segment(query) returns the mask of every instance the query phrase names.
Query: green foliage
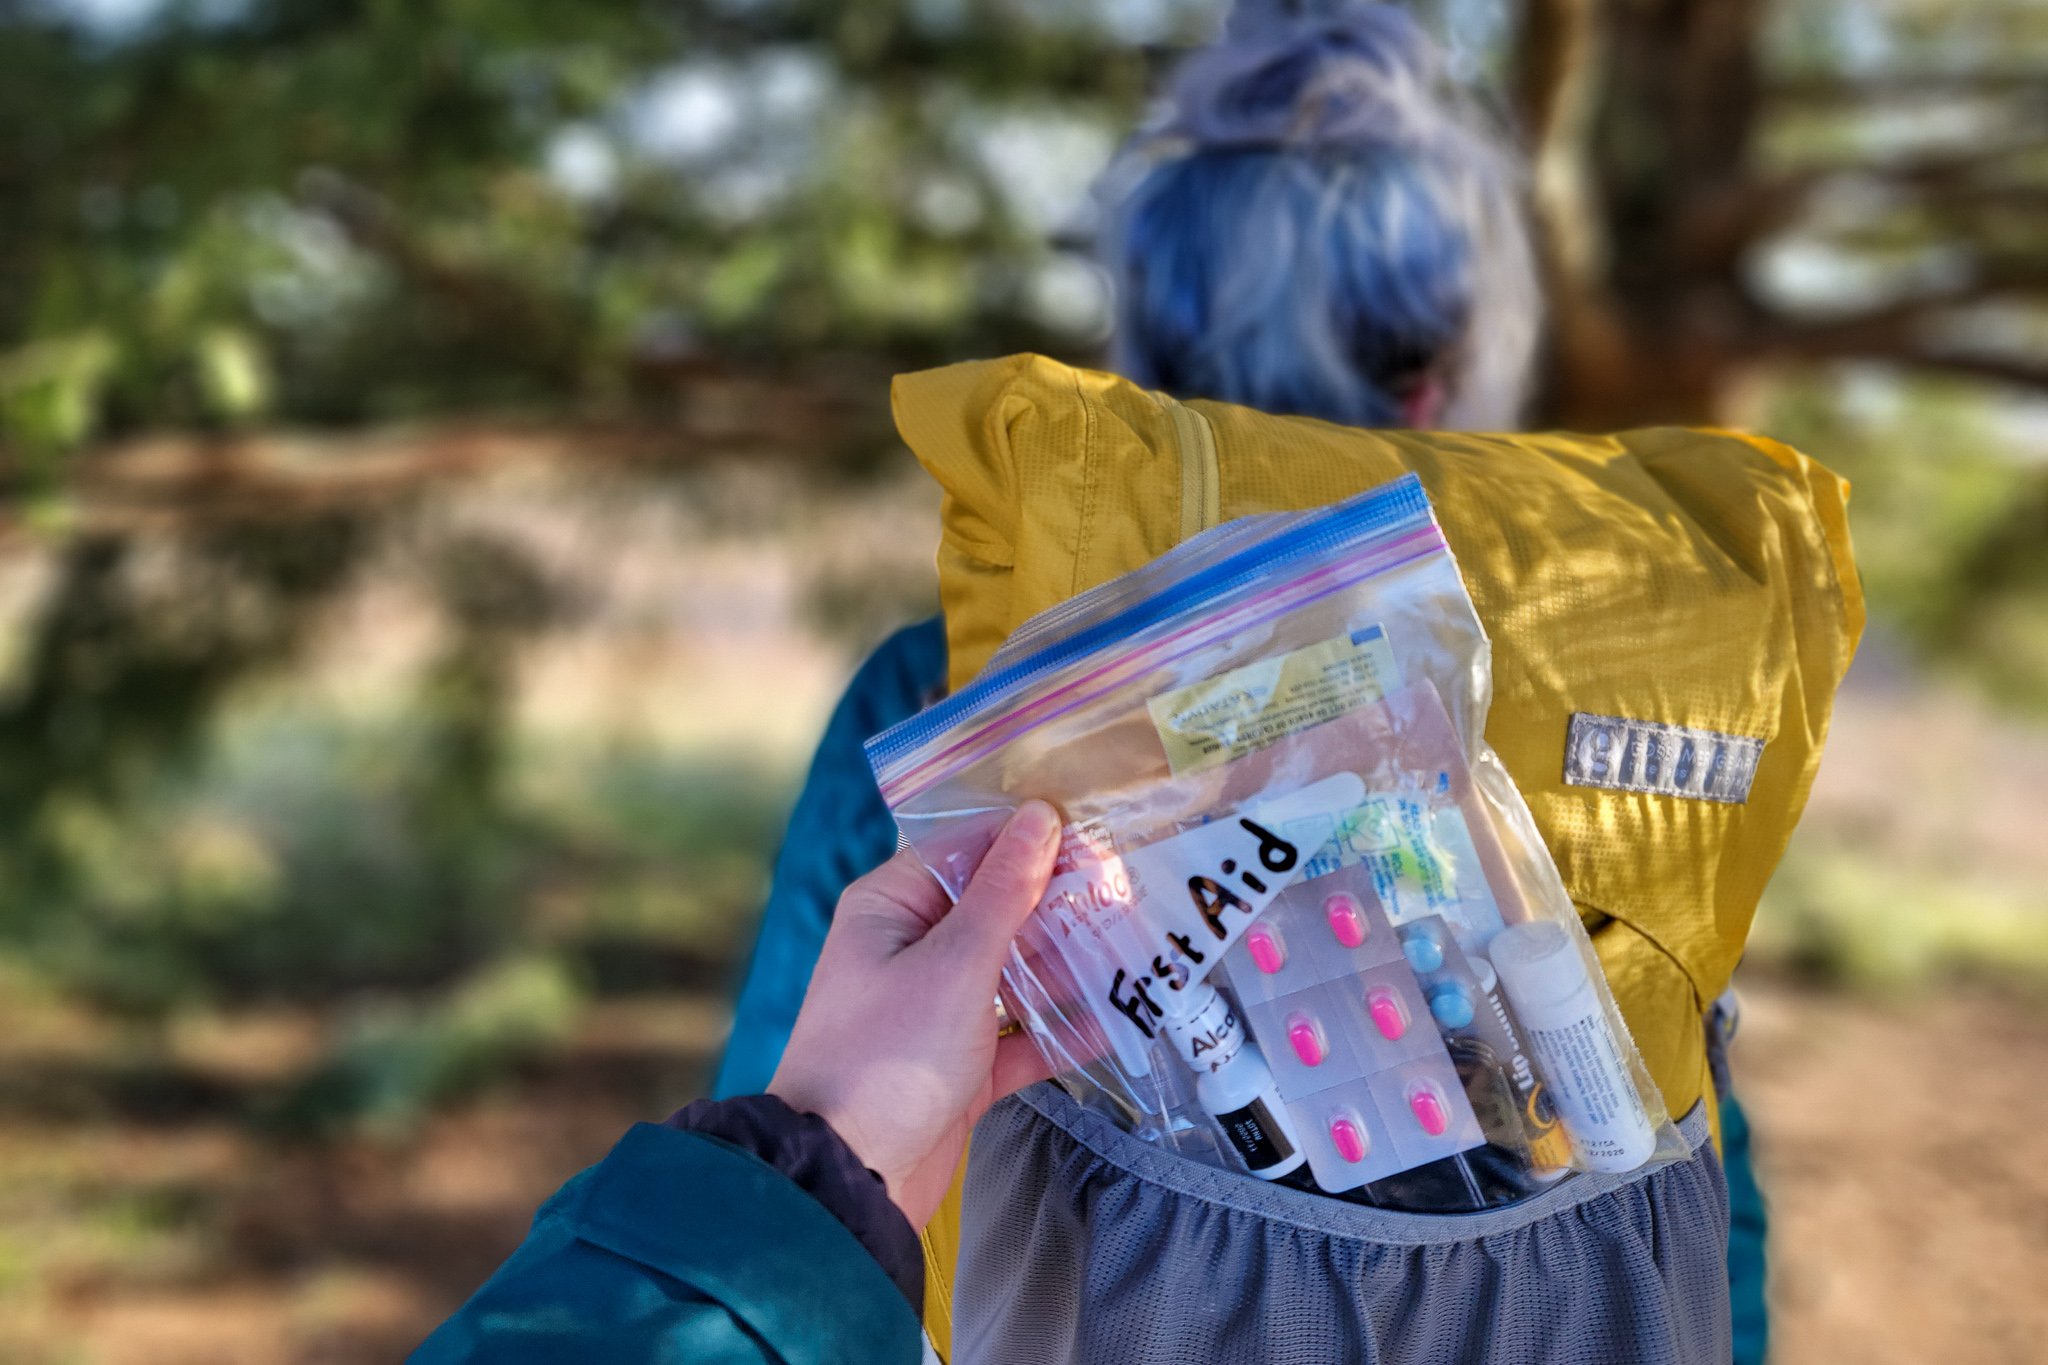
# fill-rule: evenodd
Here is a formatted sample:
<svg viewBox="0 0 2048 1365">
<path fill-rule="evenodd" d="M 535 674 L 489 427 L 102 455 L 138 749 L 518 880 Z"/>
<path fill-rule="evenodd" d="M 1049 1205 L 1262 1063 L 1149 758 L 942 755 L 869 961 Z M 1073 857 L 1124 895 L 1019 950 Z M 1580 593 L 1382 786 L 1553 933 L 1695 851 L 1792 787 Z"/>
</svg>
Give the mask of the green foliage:
<svg viewBox="0 0 2048 1365">
<path fill-rule="evenodd" d="M 1184 40 L 1212 24 L 1219 0 L 1102 5 L 991 0 L 589 0 L 324 0 L 168 1 L 140 28 L 94 33 L 24 0 L 0 3 L 0 448 L 45 488 L 94 437 L 157 426 L 223 429 L 259 422 L 365 422 L 476 408 L 610 415 L 675 393 L 674 377 L 723 361 L 791 368 L 860 351 L 878 366 L 1028 345 L 1071 346 L 1084 320 L 1041 316 L 1031 287 L 1063 222 L 1034 188 L 1047 176 L 1084 182 L 1140 108 L 1150 43 Z M 0 948 L 56 990 L 153 1027 L 182 1012 L 289 999 L 343 1019 L 317 1066 L 255 1107 L 281 1131 L 398 1130 L 559 1042 L 587 992 L 708 977 L 741 949 L 776 837 L 788 778 L 738 756 L 525 745 L 510 716 L 524 646 L 576 606 L 518 546 L 480 534 L 449 539 L 427 575 L 437 642 L 427 667 L 373 716 L 341 715 L 271 685 L 406 514 L 387 507 L 141 534 L 47 517 L 50 583 L 0 660 Z M 1830 378 L 1786 386 L 1765 426 L 1856 480 L 1853 520 L 1873 608 L 1924 657 L 2034 706 L 2048 700 L 2048 470 L 2020 461 L 1976 394 L 1924 385 L 1900 391 Z M 2030 922 L 2001 908 L 1912 915 L 1857 857 L 1827 852 L 1780 879 L 1765 949 L 1855 981 L 2042 955 Z M 871 639 L 911 593 L 874 579 L 861 545 L 809 605 L 816 628 Z M 1766 154 L 1786 164 L 1863 153 L 1863 116 L 1786 121 Z M 1948 220 L 1858 213 L 1844 241 L 1871 258 L 1915 260 Z M 1791 49 L 1797 70 L 1835 70 L 1833 18 Z M 2026 241 L 2000 216 L 1982 239 L 2029 253 Z"/>
<path fill-rule="evenodd" d="M 64 918 L 64 908 L 91 906 L 118 921 L 132 905 L 157 895 L 149 864 L 129 859 L 124 808 L 174 776 L 204 745 L 212 705 L 246 674 L 290 655 L 314 621 L 313 605 L 348 577 L 362 544 L 360 518 L 335 515 L 296 524 L 200 533 L 176 548 L 117 535 L 80 534 L 53 559 L 52 582 L 0 695 L 0 936 L 18 940 Z M 183 888 L 188 879 L 169 875 L 163 885 Z"/>
<path fill-rule="evenodd" d="M 489 964 L 441 998 L 422 1005 L 393 1003 L 361 1012 L 346 1025 L 328 1057 L 271 1104 L 262 1120 L 275 1131 L 298 1136 L 324 1135 L 348 1128 L 387 1138 L 403 1137 L 439 1105 L 473 1095 L 516 1066 L 562 1045 L 578 1015 L 581 994 L 560 963 L 546 957 L 525 957 Z"/>
<path fill-rule="evenodd" d="M 782 813 L 784 778 L 747 764 L 552 749 L 509 756 L 506 784 L 484 783 L 448 762 L 447 723 L 420 709 L 378 724 L 347 724 L 253 699 L 241 705 L 206 762 L 117 811 L 77 802 L 48 816 L 71 875 L 33 917 L 18 919 L 10 938 L 47 978 L 103 1007 L 150 1019 L 178 1009 L 266 1000 L 314 1003 L 365 989 L 435 988 L 522 949 L 621 940 L 723 961 L 750 922 Z"/>
<path fill-rule="evenodd" d="M 130 31 L 97 33 L 19 0 L 0 10 L 0 268 L 0 439 L 45 459 L 108 427 L 228 424 L 258 416 L 351 421 L 465 406 L 552 408 L 615 404 L 702 344 L 753 355 L 851 344 L 916 352 L 1042 336 L 1029 311 L 1029 272 L 1045 253 L 1043 224 L 1022 220 L 982 135 L 1015 108 L 1056 98 L 1062 116 L 1108 132 L 1126 126 L 1143 88 L 1143 58 L 1090 7 L 785 0 L 770 4 L 507 0 L 415 5 L 381 0 L 251 0 L 235 6 L 167 3 Z M 1181 0 L 1147 10 L 1154 38 L 1188 32 L 1213 6 Z"/>
<path fill-rule="evenodd" d="M 1903 869 L 1877 849 L 1853 847 L 1809 837 L 1798 842 L 1773 880 L 1757 916 L 1749 953 L 1759 961 L 1786 967 L 1832 985 L 1889 996 L 1961 977 L 1992 981 L 2048 997 L 2048 920 L 2037 905 L 2010 890 L 1970 885 L 1936 869 Z"/>
<path fill-rule="evenodd" d="M 1882 629 L 1899 632 L 1933 671 L 1975 679 L 2001 701 L 2029 710 L 2048 708 L 2048 466 L 2024 457 L 2019 440 L 1980 392 L 1959 384 L 1902 381 L 1891 375 L 1781 385 L 1762 428 L 1816 457 L 1853 482 L 1850 519 L 1866 595 Z"/>
<path fill-rule="evenodd" d="M 237 1102 L 237 1111 L 276 1135 L 321 1138 L 355 1130 L 400 1137 L 438 1105 L 469 1097 L 561 1043 L 582 1013 L 585 963 L 595 964 L 601 988 L 671 985 L 679 968 L 698 986 L 742 948 L 783 814 L 788 776 L 745 761 L 549 746 L 503 754 L 504 781 L 481 784 L 448 765 L 447 725 L 432 677 L 406 710 L 373 724 L 310 713 L 284 693 L 243 699 L 203 759 L 117 807 L 71 802 L 47 817 L 70 874 L 32 916 L 15 915 L 5 952 L 39 991 L 148 1023 L 267 1001 L 336 1014 L 335 1040 L 309 1069 Z"/>
</svg>

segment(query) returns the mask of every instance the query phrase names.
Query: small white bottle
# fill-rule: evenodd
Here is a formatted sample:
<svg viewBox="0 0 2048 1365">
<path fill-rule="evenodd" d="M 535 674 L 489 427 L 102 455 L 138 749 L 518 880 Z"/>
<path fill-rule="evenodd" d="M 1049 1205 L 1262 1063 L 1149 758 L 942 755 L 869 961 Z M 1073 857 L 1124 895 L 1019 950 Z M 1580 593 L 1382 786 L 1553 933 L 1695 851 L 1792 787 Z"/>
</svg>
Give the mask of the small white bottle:
<svg viewBox="0 0 2048 1365">
<path fill-rule="evenodd" d="M 1533 1060 L 1583 1168 L 1603 1172 L 1625 1172 L 1641 1166 L 1655 1152 L 1656 1135 L 1607 1019 L 1578 943 L 1565 925 L 1541 920 L 1512 925 L 1495 935 L 1486 949 Z"/>
<path fill-rule="evenodd" d="M 1298 1185 L 1307 1182 L 1306 1157 L 1299 1135 L 1260 1049 L 1249 1039 L 1245 1022 L 1228 998 L 1214 987 L 1203 982 L 1189 989 L 1190 1012 L 1166 1023 L 1163 1029 L 1197 1076 L 1196 1095 L 1204 1110 L 1216 1118 L 1228 1140 L 1254 1176 Z"/>
</svg>

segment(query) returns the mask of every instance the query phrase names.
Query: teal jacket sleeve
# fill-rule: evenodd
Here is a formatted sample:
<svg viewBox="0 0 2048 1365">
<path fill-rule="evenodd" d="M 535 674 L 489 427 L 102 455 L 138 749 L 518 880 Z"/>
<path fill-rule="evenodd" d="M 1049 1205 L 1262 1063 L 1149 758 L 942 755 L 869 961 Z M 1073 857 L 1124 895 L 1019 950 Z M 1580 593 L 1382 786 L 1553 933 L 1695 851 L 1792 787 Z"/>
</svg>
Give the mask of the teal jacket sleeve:
<svg viewBox="0 0 2048 1365">
<path fill-rule="evenodd" d="M 732 1033 L 711 1093 L 721 1098 L 756 1093 L 767 1088 L 785 1046 L 839 898 L 849 883 L 888 860 L 896 846 L 896 830 L 863 751 L 866 740 L 918 711 L 944 689 L 946 654 L 942 623 L 934 618 L 896 632 L 863 663 L 831 716 L 788 824 L 745 981 L 738 994 Z"/>
<path fill-rule="evenodd" d="M 642 1123 L 629 1131 L 604 1161 L 572 1178 L 540 1211 L 526 1240 L 487 1283 L 413 1354 L 412 1365 L 566 1365 L 600 1361 L 610 1365 L 737 1365 L 776 1361 L 796 1365 L 913 1364 L 921 1359 L 921 1332 L 913 1311 L 882 1268 L 830 1211 L 765 1162 L 714 1137 Z"/>
</svg>

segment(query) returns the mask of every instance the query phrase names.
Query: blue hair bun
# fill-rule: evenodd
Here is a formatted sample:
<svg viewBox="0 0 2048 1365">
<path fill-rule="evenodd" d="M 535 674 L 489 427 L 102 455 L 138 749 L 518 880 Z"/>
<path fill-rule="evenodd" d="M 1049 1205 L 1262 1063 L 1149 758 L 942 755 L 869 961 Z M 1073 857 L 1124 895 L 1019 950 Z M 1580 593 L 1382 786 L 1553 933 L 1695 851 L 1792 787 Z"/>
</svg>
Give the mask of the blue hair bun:
<svg viewBox="0 0 2048 1365">
<path fill-rule="evenodd" d="M 1162 116 L 1136 138 L 1106 181 L 1105 262 L 1116 286 L 1116 362 L 1129 378 L 1172 392 L 1367 427 L 1429 420 L 1468 428 L 1513 425 L 1528 375 L 1538 309 L 1533 266 L 1516 197 L 1515 169 L 1446 80 L 1437 48 L 1404 9 L 1360 0 L 1267 0 L 1236 7 L 1219 41 L 1189 56 L 1174 75 Z M 1434 389 L 1449 406 L 1416 400 Z"/>
<path fill-rule="evenodd" d="M 1406 11 L 1388 4 L 1343 0 L 1336 3 L 1241 4 L 1233 11 L 1220 42 L 1193 55 L 1181 66 L 1169 95 L 1173 112 L 1158 132 L 1208 146 L 1413 146 L 1428 135 L 1432 122 L 1432 92 L 1442 77 L 1436 48 Z"/>
</svg>

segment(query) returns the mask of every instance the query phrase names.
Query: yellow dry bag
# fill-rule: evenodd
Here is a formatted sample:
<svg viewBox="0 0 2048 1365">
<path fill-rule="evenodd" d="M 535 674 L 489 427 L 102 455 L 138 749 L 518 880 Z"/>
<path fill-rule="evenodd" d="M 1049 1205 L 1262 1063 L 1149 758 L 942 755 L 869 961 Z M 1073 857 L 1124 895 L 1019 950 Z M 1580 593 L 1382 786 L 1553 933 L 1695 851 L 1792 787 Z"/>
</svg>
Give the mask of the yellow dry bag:
<svg viewBox="0 0 2048 1365">
<path fill-rule="evenodd" d="M 1701 1021 L 1738 962 L 1757 903 L 1808 797 L 1836 692 L 1865 619 L 1845 514 L 1847 484 L 1807 457 L 1767 439 L 1718 430 L 1648 429 L 1603 436 L 1358 430 L 1207 401 L 1177 401 L 1114 377 L 1027 355 L 900 376 L 893 389 L 898 430 L 945 491 L 939 567 L 952 683 L 957 688 L 1030 616 L 1153 559 L 1186 538 L 1232 517 L 1325 505 L 1412 471 L 1421 477 L 1492 643 L 1493 699 L 1485 734 L 1523 793 L 1589 930 L 1634 1037 L 1673 1116 L 1712 1096 Z M 941 1351 L 950 1349 L 951 1269 L 958 1236 L 958 1187 L 927 1232 L 927 1322 Z M 1735 757 L 1711 774 L 1650 757 L 1682 752 L 1689 739 Z"/>
</svg>

